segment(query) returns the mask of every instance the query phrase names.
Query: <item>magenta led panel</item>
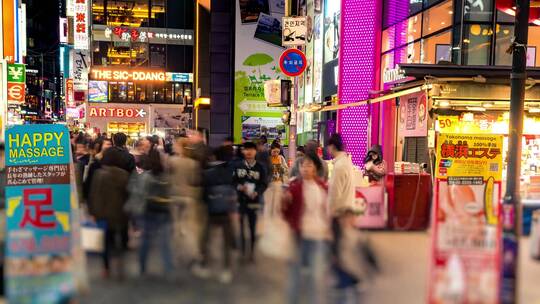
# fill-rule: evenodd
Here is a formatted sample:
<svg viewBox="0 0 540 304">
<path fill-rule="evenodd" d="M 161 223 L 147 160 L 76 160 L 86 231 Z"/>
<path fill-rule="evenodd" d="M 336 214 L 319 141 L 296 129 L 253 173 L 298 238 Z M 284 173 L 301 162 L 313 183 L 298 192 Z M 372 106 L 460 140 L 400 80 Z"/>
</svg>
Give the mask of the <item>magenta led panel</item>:
<svg viewBox="0 0 540 304">
<path fill-rule="evenodd" d="M 377 17 L 377 0 L 342 0 L 341 9 L 341 44 L 339 58 L 340 77 L 338 94 L 340 105 L 364 100 L 369 97 L 369 90 L 374 89 L 376 74 L 376 40 L 376 26 L 379 21 Z M 354 107 L 339 111 L 338 116 L 339 131 L 344 139 L 348 152 L 352 154 L 352 159 L 355 164 L 360 165 L 367 151 L 368 137 L 368 105 L 359 107 Z"/>
</svg>

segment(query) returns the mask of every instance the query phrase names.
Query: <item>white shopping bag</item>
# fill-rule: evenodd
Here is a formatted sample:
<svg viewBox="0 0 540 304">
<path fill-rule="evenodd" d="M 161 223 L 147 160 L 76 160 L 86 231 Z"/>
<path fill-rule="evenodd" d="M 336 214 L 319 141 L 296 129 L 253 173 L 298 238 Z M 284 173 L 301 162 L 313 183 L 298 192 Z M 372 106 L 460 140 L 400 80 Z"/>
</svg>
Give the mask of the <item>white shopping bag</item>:
<svg viewBox="0 0 540 304">
<path fill-rule="evenodd" d="M 104 237 L 105 237 L 103 229 L 96 226 L 82 226 L 81 229 L 82 248 L 87 252 L 98 253 L 104 253 Z"/>
<path fill-rule="evenodd" d="M 270 187 L 265 194 L 265 205 L 261 228 L 262 228 L 260 240 L 258 240 L 258 247 L 261 252 L 268 257 L 280 260 L 290 260 L 294 255 L 294 250 L 295 250 L 293 233 L 288 223 L 284 220 L 280 211 L 281 209 L 281 202 L 282 190 L 281 185 L 275 185 L 274 187 Z"/>
</svg>

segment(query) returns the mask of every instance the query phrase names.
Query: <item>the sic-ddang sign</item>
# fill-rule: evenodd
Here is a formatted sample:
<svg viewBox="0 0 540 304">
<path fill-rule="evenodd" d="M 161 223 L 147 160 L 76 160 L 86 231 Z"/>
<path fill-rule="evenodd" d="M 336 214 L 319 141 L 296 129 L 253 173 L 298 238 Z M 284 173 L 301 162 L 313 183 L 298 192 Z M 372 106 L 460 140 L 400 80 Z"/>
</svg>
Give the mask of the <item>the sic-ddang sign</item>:
<svg viewBox="0 0 540 304">
<path fill-rule="evenodd" d="M 90 74 L 92 80 L 119 81 L 128 81 L 151 82 L 166 82 L 166 75 L 165 71 L 157 70 L 122 70 L 118 69 L 96 68 L 92 68 Z"/>
</svg>

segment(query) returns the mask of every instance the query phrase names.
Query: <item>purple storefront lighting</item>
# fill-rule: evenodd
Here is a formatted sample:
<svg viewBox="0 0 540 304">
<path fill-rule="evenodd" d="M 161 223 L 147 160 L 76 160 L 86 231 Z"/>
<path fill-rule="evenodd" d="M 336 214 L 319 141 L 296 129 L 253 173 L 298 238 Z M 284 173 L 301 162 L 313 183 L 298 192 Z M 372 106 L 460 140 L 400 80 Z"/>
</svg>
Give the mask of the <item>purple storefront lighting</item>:
<svg viewBox="0 0 540 304">
<path fill-rule="evenodd" d="M 368 99 L 370 90 L 375 89 L 376 81 L 378 76 L 377 58 L 379 54 L 376 44 L 379 35 L 377 31 L 380 21 L 378 11 L 379 0 L 342 0 L 341 7 L 341 44 L 339 57 L 340 61 L 339 65 L 340 75 L 338 94 L 340 104 L 346 104 Z M 369 116 L 368 105 L 340 110 L 338 114 L 338 129 L 343 138 L 349 153 L 351 153 L 353 162 L 360 165 L 367 151 L 368 140 Z"/>
</svg>

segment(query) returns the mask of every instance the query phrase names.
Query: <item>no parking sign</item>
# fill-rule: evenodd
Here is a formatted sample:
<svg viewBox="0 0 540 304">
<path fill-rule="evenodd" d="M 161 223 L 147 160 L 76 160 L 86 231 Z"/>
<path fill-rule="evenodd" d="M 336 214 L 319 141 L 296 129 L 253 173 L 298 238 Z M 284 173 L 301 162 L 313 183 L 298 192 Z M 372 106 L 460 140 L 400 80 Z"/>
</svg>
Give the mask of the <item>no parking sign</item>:
<svg viewBox="0 0 540 304">
<path fill-rule="evenodd" d="M 306 57 L 303 52 L 297 49 L 287 49 L 280 57 L 279 63 L 281 69 L 284 74 L 291 77 L 295 77 L 301 75 L 305 71 L 307 63 Z"/>
</svg>

